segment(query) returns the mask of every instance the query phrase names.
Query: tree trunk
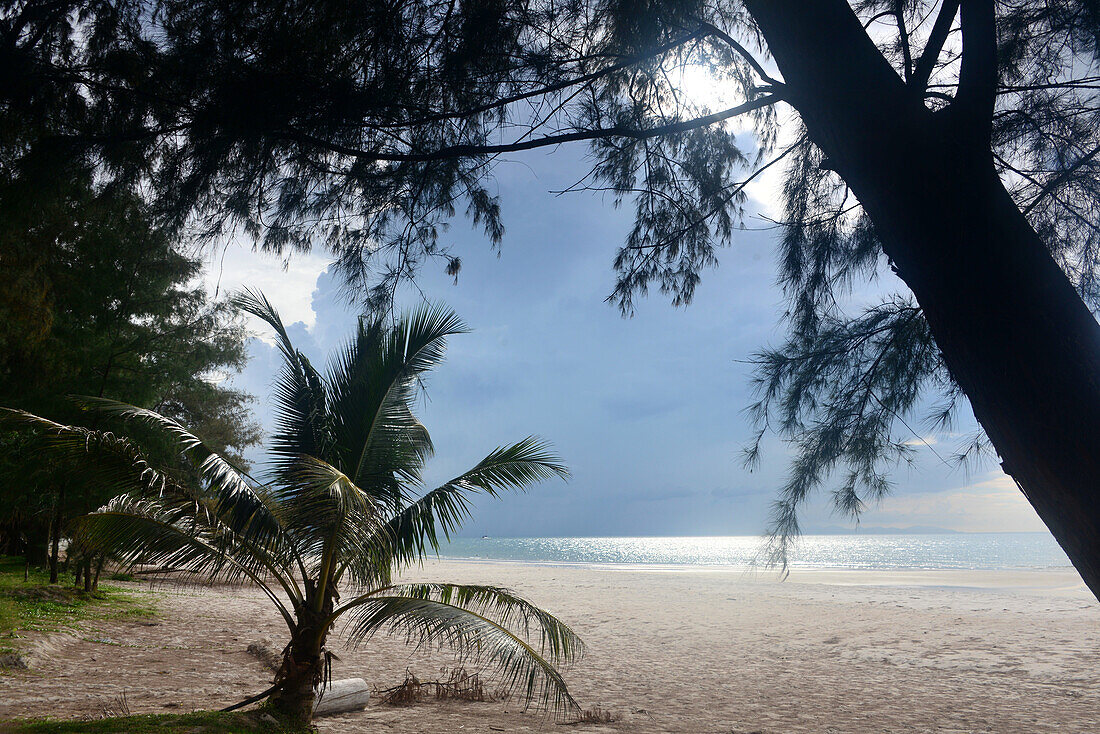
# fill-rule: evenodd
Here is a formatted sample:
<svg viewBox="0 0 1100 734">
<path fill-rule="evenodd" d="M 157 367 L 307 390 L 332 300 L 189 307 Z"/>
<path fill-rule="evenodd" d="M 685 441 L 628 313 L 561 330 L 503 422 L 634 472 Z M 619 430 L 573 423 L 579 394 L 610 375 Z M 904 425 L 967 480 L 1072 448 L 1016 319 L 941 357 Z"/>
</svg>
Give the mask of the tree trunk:
<svg viewBox="0 0 1100 734">
<path fill-rule="evenodd" d="M 963 0 L 963 76 L 955 102 L 945 111 L 933 113 L 905 86 L 871 42 L 846 1 L 832 0 L 804 3 L 793 0 L 746 0 L 789 87 L 788 97 L 799 112 L 810 135 L 862 203 L 898 273 L 915 294 L 948 367 L 1011 475 L 1093 592 L 1100 599 L 1100 326 L 996 177 L 988 139 L 988 117 L 991 110 L 992 4 L 989 0 Z"/>
<path fill-rule="evenodd" d="M 59 544 L 63 520 L 62 513 L 62 504 L 64 497 L 64 490 L 63 485 L 57 490 L 56 503 L 51 520 L 50 530 L 51 538 L 51 548 L 49 558 L 50 584 L 57 584 L 59 580 Z"/>
<path fill-rule="evenodd" d="M 106 558 L 105 554 L 100 554 L 97 559 L 93 578 L 90 590 L 93 592 L 98 591 L 98 583 L 105 564 Z"/>
<path fill-rule="evenodd" d="M 323 640 L 314 632 L 309 629 L 303 629 L 301 633 L 295 635 L 290 645 L 289 654 L 285 655 L 281 666 L 275 677 L 276 682 L 282 685 L 271 697 L 268 702 L 284 717 L 306 725 L 311 721 L 316 697 L 316 691 L 323 678 Z"/>
<path fill-rule="evenodd" d="M 91 556 L 86 556 L 84 559 L 82 564 L 83 568 L 83 575 L 84 581 L 83 586 L 83 590 L 90 593 L 92 590 L 92 579 Z"/>
</svg>

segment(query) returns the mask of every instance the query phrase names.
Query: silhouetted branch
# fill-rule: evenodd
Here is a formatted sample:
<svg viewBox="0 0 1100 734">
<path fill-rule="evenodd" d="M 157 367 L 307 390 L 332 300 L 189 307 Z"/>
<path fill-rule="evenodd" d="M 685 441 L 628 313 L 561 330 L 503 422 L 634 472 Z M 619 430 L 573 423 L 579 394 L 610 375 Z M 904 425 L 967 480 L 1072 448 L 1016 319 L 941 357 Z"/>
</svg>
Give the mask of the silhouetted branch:
<svg viewBox="0 0 1100 734">
<path fill-rule="evenodd" d="M 923 51 L 916 63 L 912 78 L 909 83 L 913 89 L 923 92 L 927 85 L 936 63 L 948 36 L 955 17 L 959 9 L 960 0 L 944 0 Z"/>
<path fill-rule="evenodd" d="M 726 32 L 707 22 L 701 22 L 701 27 L 707 29 L 709 34 L 714 36 L 720 39 L 736 51 L 753 69 L 762 80 L 773 86 L 781 86 L 782 83 L 768 75 L 759 62 L 746 49 Z"/>
<path fill-rule="evenodd" d="M 995 103 L 997 84 L 997 58 L 996 27 L 993 0 L 966 0 L 960 4 L 960 20 L 962 33 L 963 49 L 958 86 L 954 107 L 959 109 L 964 125 L 972 132 L 980 131 L 983 138 L 988 137 Z"/>
<path fill-rule="evenodd" d="M 899 34 L 899 43 L 903 54 L 904 76 L 907 84 L 913 75 L 913 65 L 910 46 L 909 35 L 905 24 L 903 4 L 901 0 L 895 0 L 894 6 L 894 14 Z"/>
<path fill-rule="evenodd" d="M 645 60 L 653 58 L 692 41 L 720 31 L 709 24 L 701 24 L 699 28 L 693 32 L 667 44 L 660 46 L 647 53 L 628 57 L 619 62 L 595 71 L 534 90 L 503 97 L 495 101 L 461 111 L 433 114 L 414 120 L 390 124 L 377 127 L 391 127 L 404 128 L 452 119 L 460 119 L 507 106 L 513 103 L 546 95 L 595 80 L 621 70 Z"/>
<path fill-rule="evenodd" d="M 731 191 L 723 201 L 723 206 L 727 204 L 751 182 L 769 168 L 776 164 L 790 153 L 804 140 L 804 136 L 788 147 L 781 153 L 772 158 L 769 162 L 759 167 L 747 177 L 731 187 Z M 659 249 L 668 245 L 675 239 L 700 225 L 707 219 L 717 214 L 720 208 L 716 208 L 710 212 L 700 217 L 689 225 L 678 231 L 675 236 L 651 245 L 638 245 L 626 246 L 625 249 L 639 250 L 650 249 Z"/>
<path fill-rule="evenodd" d="M 1086 163 L 1095 157 L 1100 151 L 1100 144 L 1086 154 L 1082 156 L 1070 166 L 1057 175 L 1049 181 L 1029 204 L 1024 209 L 1022 213 L 1026 215 L 1030 213 L 1040 201 L 1056 189 L 1077 170 Z"/>
<path fill-rule="evenodd" d="M 620 126 L 577 131 L 506 144 L 494 145 L 461 144 L 422 153 L 403 153 L 379 151 L 366 151 L 325 140 L 298 131 L 285 131 L 282 136 L 288 139 L 366 161 L 407 162 L 426 162 L 521 151 L 579 141 L 610 138 L 626 138 L 641 140 L 684 132 L 703 127 L 774 104 L 782 98 L 779 94 L 772 94 L 725 110 L 701 117 L 646 129 L 629 128 Z"/>
</svg>

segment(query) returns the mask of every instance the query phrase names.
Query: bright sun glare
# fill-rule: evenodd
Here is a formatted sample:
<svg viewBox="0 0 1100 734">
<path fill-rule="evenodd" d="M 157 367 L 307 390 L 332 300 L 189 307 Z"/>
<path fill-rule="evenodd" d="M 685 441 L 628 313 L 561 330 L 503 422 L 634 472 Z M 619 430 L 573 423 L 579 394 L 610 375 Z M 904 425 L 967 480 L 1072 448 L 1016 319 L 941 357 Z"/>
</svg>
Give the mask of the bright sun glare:
<svg viewBox="0 0 1100 734">
<path fill-rule="evenodd" d="M 716 77 L 710 68 L 703 64 L 692 64 L 683 66 L 674 78 L 678 89 L 687 102 L 712 112 L 719 111 L 736 105 L 745 100 L 740 99 L 736 85 L 730 80 Z M 727 129 L 739 131 L 744 124 L 736 116 L 726 122 Z"/>
</svg>

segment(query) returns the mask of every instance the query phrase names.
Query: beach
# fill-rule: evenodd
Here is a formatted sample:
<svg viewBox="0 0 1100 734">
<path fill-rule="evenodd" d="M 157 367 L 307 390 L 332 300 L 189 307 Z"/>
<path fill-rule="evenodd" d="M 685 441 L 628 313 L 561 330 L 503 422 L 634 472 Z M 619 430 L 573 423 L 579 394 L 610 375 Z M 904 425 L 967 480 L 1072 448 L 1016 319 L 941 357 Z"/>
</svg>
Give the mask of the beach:
<svg viewBox="0 0 1100 734">
<path fill-rule="evenodd" d="M 788 579 L 731 568 L 546 564 L 441 560 L 427 563 L 406 578 L 507 586 L 552 612 L 581 634 L 588 646 L 586 656 L 564 674 L 580 706 L 612 713 L 612 723 L 584 723 L 562 729 L 564 722 L 524 708 L 517 698 L 483 703 L 427 700 L 401 708 L 373 702 L 366 711 L 316 720 L 321 732 L 550 732 L 567 730 L 661 732 L 1092 732 L 1100 729 L 1100 607 L 1072 570 L 998 571 L 883 571 L 795 570 Z M 161 583 L 152 586 L 158 617 L 87 623 L 84 631 L 31 641 L 30 670 L 0 675 L 0 718 L 24 716 L 91 717 L 118 708 L 120 696 L 131 713 L 168 713 L 225 707 L 269 686 L 271 674 L 245 648 L 266 637 L 281 650 L 286 628 L 260 593 L 253 588 L 199 588 Z M 339 633 L 332 641 L 334 678 L 363 677 L 376 690 L 399 685 L 409 670 L 422 680 L 437 679 L 455 660 L 444 652 L 409 649 L 402 640 L 378 639 L 351 650 Z"/>
</svg>

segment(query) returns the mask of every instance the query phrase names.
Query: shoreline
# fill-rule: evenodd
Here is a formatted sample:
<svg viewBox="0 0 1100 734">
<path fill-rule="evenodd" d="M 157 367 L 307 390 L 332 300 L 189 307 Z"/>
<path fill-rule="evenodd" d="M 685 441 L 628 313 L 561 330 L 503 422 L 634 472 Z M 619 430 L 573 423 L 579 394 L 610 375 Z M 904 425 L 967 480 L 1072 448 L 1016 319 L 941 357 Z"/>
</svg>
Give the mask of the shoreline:
<svg viewBox="0 0 1100 734">
<path fill-rule="evenodd" d="M 528 566 L 534 568 L 556 568 L 628 573 L 697 574 L 729 574 L 741 576 L 746 582 L 817 583 L 838 585 L 899 586 L 990 589 L 1079 589 L 1089 592 L 1073 566 L 1053 566 L 1041 568 L 1009 568 L 995 569 L 973 568 L 885 568 L 830 566 L 801 567 L 793 566 L 786 572 L 754 566 L 723 564 L 660 564 L 538 560 L 471 557 L 441 555 L 427 563 L 467 564 L 477 566 Z"/>
</svg>

